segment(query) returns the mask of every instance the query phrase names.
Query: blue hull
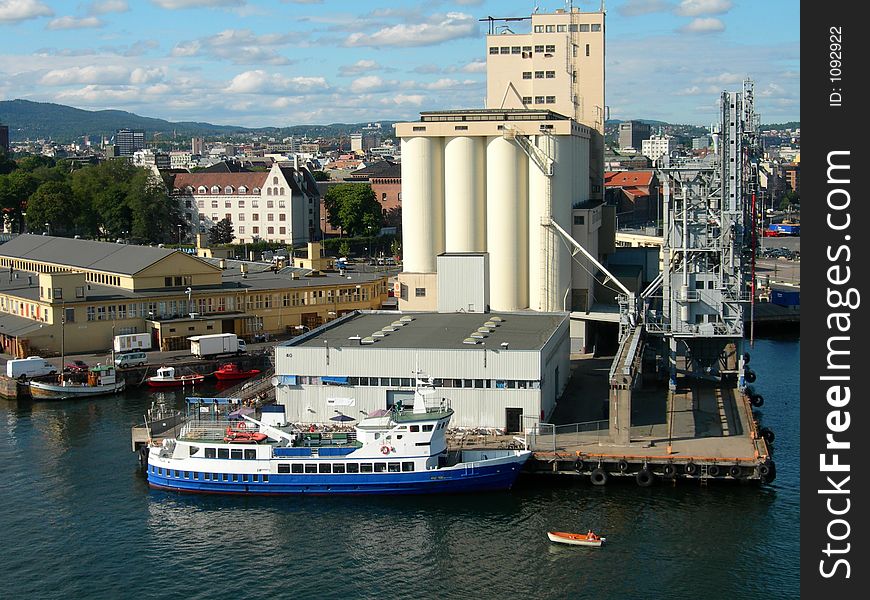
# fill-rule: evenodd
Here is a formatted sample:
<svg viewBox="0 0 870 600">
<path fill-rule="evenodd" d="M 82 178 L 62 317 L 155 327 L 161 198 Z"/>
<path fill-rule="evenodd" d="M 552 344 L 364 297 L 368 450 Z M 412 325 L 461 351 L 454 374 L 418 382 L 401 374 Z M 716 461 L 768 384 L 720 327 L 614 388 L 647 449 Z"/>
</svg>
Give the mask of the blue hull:
<svg viewBox="0 0 870 600">
<path fill-rule="evenodd" d="M 160 476 L 152 466 L 147 470 L 148 483 L 152 488 L 183 492 L 253 495 L 329 494 L 374 495 L 458 493 L 509 490 L 515 482 L 521 467 L 517 462 L 486 467 L 477 467 L 471 472 L 462 469 L 429 471 L 416 473 L 399 473 L 364 475 L 340 475 L 314 474 L 308 475 L 270 474 L 267 481 L 204 481 L 201 474 L 190 473 L 190 478 Z"/>
</svg>

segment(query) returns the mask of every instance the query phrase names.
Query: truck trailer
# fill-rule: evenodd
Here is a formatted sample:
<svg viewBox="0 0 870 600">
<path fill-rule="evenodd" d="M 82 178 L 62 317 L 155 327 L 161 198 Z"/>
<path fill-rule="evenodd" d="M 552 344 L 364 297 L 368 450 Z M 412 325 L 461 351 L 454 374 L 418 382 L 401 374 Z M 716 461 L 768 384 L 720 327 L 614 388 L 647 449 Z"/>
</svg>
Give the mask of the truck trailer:
<svg viewBox="0 0 870 600">
<path fill-rule="evenodd" d="M 188 337 L 191 343 L 191 353 L 200 358 L 208 358 L 221 355 L 234 354 L 242 354 L 246 352 L 246 346 L 245 342 L 234 334 L 230 333 L 224 334 L 217 334 Z"/>
</svg>

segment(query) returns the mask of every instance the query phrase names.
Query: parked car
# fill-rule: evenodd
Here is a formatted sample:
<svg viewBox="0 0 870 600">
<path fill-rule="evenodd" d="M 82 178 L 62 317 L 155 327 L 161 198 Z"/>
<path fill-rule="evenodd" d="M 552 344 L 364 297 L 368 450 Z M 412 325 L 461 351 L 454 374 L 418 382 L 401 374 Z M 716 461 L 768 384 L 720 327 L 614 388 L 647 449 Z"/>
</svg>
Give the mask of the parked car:
<svg viewBox="0 0 870 600">
<path fill-rule="evenodd" d="M 76 373 L 85 372 L 89 369 L 89 365 L 87 365 L 84 361 L 80 360 L 75 360 L 65 364 L 64 367 L 64 371 Z"/>
</svg>

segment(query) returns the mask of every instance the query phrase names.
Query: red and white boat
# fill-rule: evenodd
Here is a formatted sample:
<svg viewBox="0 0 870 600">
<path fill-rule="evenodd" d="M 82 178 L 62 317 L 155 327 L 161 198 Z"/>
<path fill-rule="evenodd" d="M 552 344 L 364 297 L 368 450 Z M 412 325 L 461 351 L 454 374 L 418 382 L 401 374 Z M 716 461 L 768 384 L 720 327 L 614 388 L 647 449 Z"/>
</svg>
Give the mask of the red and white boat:
<svg viewBox="0 0 870 600">
<path fill-rule="evenodd" d="M 214 372 L 214 376 L 219 380 L 239 380 L 249 378 L 260 373 L 260 370 L 256 369 L 242 370 L 237 363 L 227 363 L 219 367 L 219 369 Z"/>
<path fill-rule="evenodd" d="M 175 368 L 165 366 L 158 369 L 157 374 L 146 379 L 147 386 L 156 387 L 177 387 L 197 384 L 204 381 L 205 375 L 193 373 L 185 375 L 176 375 Z"/>
<path fill-rule="evenodd" d="M 606 538 L 597 535 L 590 531 L 584 534 L 560 532 L 548 532 L 547 534 L 550 541 L 560 543 L 571 545 L 578 545 L 585 546 L 600 547 Z"/>
</svg>

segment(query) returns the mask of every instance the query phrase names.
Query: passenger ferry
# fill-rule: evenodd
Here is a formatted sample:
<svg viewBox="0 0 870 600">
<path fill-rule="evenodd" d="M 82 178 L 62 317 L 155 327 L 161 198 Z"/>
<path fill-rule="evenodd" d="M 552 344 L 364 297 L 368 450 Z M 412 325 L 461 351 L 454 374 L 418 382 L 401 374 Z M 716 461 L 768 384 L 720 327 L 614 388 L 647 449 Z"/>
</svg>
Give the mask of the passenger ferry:
<svg viewBox="0 0 870 600">
<path fill-rule="evenodd" d="M 188 492 L 239 494 L 417 494 L 510 490 L 530 453 L 527 449 L 507 449 L 448 450 L 445 434 L 453 412 L 445 398 L 432 403 L 429 398 L 435 391 L 431 380 L 418 379 L 412 408 L 397 406 L 369 414 L 355 426 L 354 431 L 326 433 L 291 431 L 280 425 L 267 410 L 259 420 L 244 414 L 235 422 L 196 418 L 186 421 L 178 436 L 150 446 L 147 461 L 147 481 L 152 488 Z"/>
</svg>

